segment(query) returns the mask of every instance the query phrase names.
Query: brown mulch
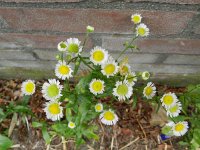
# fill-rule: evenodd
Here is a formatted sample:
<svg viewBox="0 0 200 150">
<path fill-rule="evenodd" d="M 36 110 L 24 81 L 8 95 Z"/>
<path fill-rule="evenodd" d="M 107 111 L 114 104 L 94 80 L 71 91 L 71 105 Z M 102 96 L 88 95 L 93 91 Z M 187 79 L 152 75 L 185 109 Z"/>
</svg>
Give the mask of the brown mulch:
<svg viewBox="0 0 200 150">
<path fill-rule="evenodd" d="M 135 150 L 157 149 L 161 150 L 168 149 L 182 149 L 184 148 L 179 148 L 175 141 L 178 139 L 171 139 L 166 141 L 162 141 L 159 137 L 161 127 L 158 125 L 151 125 L 152 112 L 155 111 L 151 106 L 142 99 L 138 99 L 137 105 L 135 109 L 132 108 L 132 104 L 117 102 L 114 105 L 115 110 L 117 110 L 117 114 L 119 117 L 119 122 L 114 127 L 105 126 L 100 123 L 98 119 L 94 121 L 99 127 L 99 133 L 98 133 L 100 137 L 99 141 L 90 141 L 85 145 L 83 145 L 80 149 L 108 150 L 109 149 L 117 150 L 119 149 L 130 150 L 137 149 Z M 44 141 L 42 138 L 41 131 L 32 128 L 28 131 L 21 119 L 19 121 L 14 130 L 11 137 L 15 144 L 20 144 L 20 148 L 14 148 L 17 150 L 45 150 L 46 148 Z M 9 104 L 10 101 L 16 102 L 20 101 L 22 95 L 20 90 L 21 86 L 22 80 L 0 80 L 0 107 Z M 45 101 L 41 94 L 40 90 L 44 81 L 37 81 L 36 84 L 37 89 L 35 94 L 32 96 L 29 104 L 33 113 L 39 118 L 45 120 L 45 115 L 43 111 L 43 105 Z M 178 93 L 183 92 L 186 88 L 176 88 L 158 85 L 157 84 L 157 88 L 161 91 L 167 92 L 169 91 Z M 0 124 L 0 133 L 8 129 L 11 121 L 12 116 L 4 121 Z M 62 145 L 59 146 L 60 140 L 55 138 L 52 144 L 56 150 L 62 149 Z M 67 145 L 68 150 L 74 149 L 74 143 L 70 141 Z M 28 116 L 28 120 L 31 125 L 32 118 Z"/>
</svg>

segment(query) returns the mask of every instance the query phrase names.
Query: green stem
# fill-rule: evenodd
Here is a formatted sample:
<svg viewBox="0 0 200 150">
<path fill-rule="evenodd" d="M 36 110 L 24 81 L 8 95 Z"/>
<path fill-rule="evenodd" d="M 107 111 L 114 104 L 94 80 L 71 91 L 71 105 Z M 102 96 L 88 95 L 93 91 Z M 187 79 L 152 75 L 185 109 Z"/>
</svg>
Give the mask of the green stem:
<svg viewBox="0 0 200 150">
<path fill-rule="evenodd" d="M 117 61 L 126 51 L 126 49 L 127 51 L 135 39 L 137 39 L 137 36 L 136 36 L 134 37 L 133 37 L 131 41 L 128 45 L 128 47 L 127 45 L 124 49 L 119 55 L 116 60 Z"/>
<path fill-rule="evenodd" d="M 69 64 L 73 61 L 75 60 L 75 62 L 78 57 L 73 57 L 75 58 L 70 59 L 67 64 Z"/>
<path fill-rule="evenodd" d="M 89 35 L 89 33 L 87 32 L 84 40 L 82 50 L 83 50 L 88 39 Z"/>
<path fill-rule="evenodd" d="M 62 51 L 61 54 L 61 59 L 63 63 L 64 57 L 63 59 L 64 56 L 62 55 L 64 55 Z"/>
<path fill-rule="evenodd" d="M 89 65 L 88 64 L 81 56 L 79 56 L 80 60 L 88 67 L 92 70 L 94 70 L 94 68 L 93 68 Z"/>
</svg>

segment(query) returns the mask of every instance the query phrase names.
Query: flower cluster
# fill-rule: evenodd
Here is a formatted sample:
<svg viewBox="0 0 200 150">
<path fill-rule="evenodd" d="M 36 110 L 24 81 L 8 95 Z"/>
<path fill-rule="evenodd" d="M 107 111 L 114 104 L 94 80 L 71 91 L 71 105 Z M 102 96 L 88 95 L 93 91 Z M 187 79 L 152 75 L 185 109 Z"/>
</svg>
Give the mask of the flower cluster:
<svg viewBox="0 0 200 150">
<path fill-rule="evenodd" d="M 65 41 L 61 41 L 57 46 L 59 54 L 56 57 L 58 61 L 55 67 L 55 76 L 59 79 L 50 79 L 43 84 L 41 92 L 46 101 L 43 109 L 46 114 L 46 118 L 56 122 L 58 120 L 61 126 L 62 120 L 67 126 L 70 131 L 66 131 L 66 133 L 74 131 L 73 134 L 78 134 L 80 130 L 84 130 L 85 124 L 89 124 L 88 120 L 91 120 L 98 116 L 99 120 L 106 125 L 115 125 L 119 119 L 116 112 L 112 108 L 112 104 L 103 103 L 102 99 L 109 96 L 114 100 L 125 102 L 131 99 L 134 91 L 139 91 L 135 85 L 139 78 L 139 77 L 145 81 L 150 78 L 150 73 L 147 71 L 137 73 L 131 70 L 131 68 L 127 58 L 119 59 L 128 49 L 137 49 L 137 46 L 133 45 L 134 40 L 140 37 L 145 37 L 149 35 L 149 28 L 143 23 L 141 23 L 142 18 L 140 14 L 135 14 L 130 17 L 135 26 L 133 36 L 131 42 L 127 42 L 124 44 L 125 48 L 116 59 L 104 48 L 100 46 L 96 46 L 90 50 L 88 58 L 81 55 L 84 50 L 88 35 L 94 31 L 93 27 L 89 26 L 86 28 L 87 32 L 83 45 L 77 38 L 70 38 Z M 160 100 L 162 106 L 166 109 L 168 117 L 177 117 L 181 112 L 182 106 L 178 99 L 174 93 L 166 93 Z M 188 124 L 186 121 L 178 122 L 179 123 L 171 122 L 167 125 L 173 131 L 173 135 L 178 136 L 183 135 L 187 132 Z M 73 88 L 70 88 L 69 81 L 75 77 L 79 71 L 79 67 L 83 64 L 86 65 L 90 71 L 88 75 L 84 77 L 82 77 L 78 83 L 74 82 Z M 146 99 L 153 100 L 156 95 L 156 88 L 153 82 L 148 82 L 143 90 L 143 95 Z M 22 91 L 24 95 L 32 95 L 35 91 L 35 85 L 33 80 L 28 80 L 22 83 Z M 82 135 L 78 135 L 79 138 L 82 139 Z M 75 131 L 77 126 L 77 132 Z M 71 65 L 70 63 L 75 63 Z"/>
<path fill-rule="evenodd" d="M 165 110 L 166 110 L 167 116 L 171 117 L 171 118 L 179 116 L 179 113 L 180 115 L 182 109 L 182 105 L 175 94 L 170 92 L 165 94 L 164 94 L 160 100 L 161 103 Z M 188 122 L 185 121 L 176 123 L 172 121 L 169 121 L 171 122 L 165 125 L 168 127 L 170 127 L 170 131 L 169 129 L 168 134 L 176 136 L 180 136 L 184 135 L 187 131 L 189 127 L 188 126 Z M 153 82 L 148 82 L 146 87 L 144 88 L 143 93 L 144 97 L 148 98 L 146 99 L 151 99 L 155 96 L 156 92 L 156 88 Z"/>
<path fill-rule="evenodd" d="M 161 99 L 162 105 L 165 109 L 167 111 L 167 115 L 172 118 L 174 117 L 178 117 L 181 112 L 182 108 L 182 106 L 181 102 L 180 102 L 175 94 L 176 93 L 172 93 L 171 92 L 164 94 Z M 171 129 L 169 132 L 171 135 L 177 136 L 181 136 L 185 134 L 188 130 L 189 126 L 188 128 L 188 122 L 186 121 L 181 121 L 177 123 L 176 123 L 172 121 L 169 121 L 171 122 L 165 125 L 172 128 Z"/>
</svg>

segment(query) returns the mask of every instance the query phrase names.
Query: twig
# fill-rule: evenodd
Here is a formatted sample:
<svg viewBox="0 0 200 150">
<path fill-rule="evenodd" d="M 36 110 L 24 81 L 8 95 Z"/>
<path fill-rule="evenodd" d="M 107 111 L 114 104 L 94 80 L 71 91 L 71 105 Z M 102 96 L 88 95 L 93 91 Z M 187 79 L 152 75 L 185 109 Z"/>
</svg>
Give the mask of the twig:
<svg viewBox="0 0 200 150">
<path fill-rule="evenodd" d="M 104 135 L 105 130 L 104 132 L 104 128 L 100 120 L 99 122 L 102 129 Z"/>
<path fill-rule="evenodd" d="M 25 119 L 27 127 L 28 133 L 30 131 L 29 124 L 27 117 L 25 115 Z"/>
<path fill-rule="evenodd" d="M 145 140 L 147 138 L 146 134 L 143 128 L 137 118 L 137 121 L 145 137 Z"/>
<path fill-rule="evenodd" d="M 61 137 L 63 146 L 63 150 L 67 150 L 65 138 L 63 136 Z"/>
<path fill-rule="evenodd" d="M 12 148 L 20 148 L 22 146 L 20 144 L 16 144 L 11 147 Z"/>
<path fill-rule="evenodd" d="M 126 145 L 119 149 L 120 150 L 122 150 L 126 148 L 134 143 L 139 140 L 139 137 L 138 137 L 133 141 L 132 141 Z"/>
<path fill-rule="evenodd" d="M 14 113 L 11 121 L 10 127 L 8 131 L 8 137 L 10 137 L 12 133 L 17 122 L 17 113 Z"/>
<path fill-rule="evenodd" d="M 88 149 L 89 150 L 94 150 L 94 148 L 93 148 L 89 145 L 87 145 Z"/>
<path fill-rule="evenodd" d="M 50 150 L 50 144 L 48 144 L 46 150 Z"/>
<path fill-rule="evenodd" d="M 112 136 L 111 145 L 111 150 L 113 150 L 114 138 L 114 136 Z"/>
<path fill-rule="evenodd" d="M 105 133 L 104 132 L 104 128 L 100 120 L 99 122 L 102 130 L 102 134 L 100 146 L 100 150 L 103 150 L 105 148 L 103 146 Z"/>
<path fill-rule="evenodd" d="M 147 137 L 145 132 L 143 128 L 138 119 L 137 120 L 137 121 L 144 135 L 145 139 L 145 144 L 146 144 L 147 140 Z M 145 145 L 145 149 L 148 150 L 148 149 L 147 145 L 146 145 Z"/>
</svg>

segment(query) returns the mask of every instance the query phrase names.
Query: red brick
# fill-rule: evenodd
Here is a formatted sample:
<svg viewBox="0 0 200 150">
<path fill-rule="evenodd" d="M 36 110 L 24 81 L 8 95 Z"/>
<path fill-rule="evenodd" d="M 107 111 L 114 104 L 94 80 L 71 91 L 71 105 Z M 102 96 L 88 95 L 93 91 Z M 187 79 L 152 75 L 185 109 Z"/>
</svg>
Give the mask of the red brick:
<svg viewBox="0 0 200 150">
<path fill-rule="evenodd" d="M 136 45 L 140 48 L 141 52 L 146 53 L 168 53 L 187 54 L 200 54 L 200 40 L 198 39 L 141 39 L 137 41 L 136 40 Z M 127 38 L 123 38 L 117 37 L 119 38 L 109 37 L 104 37 L 102 43 L 103 47 L 109 50 L 121 51 L 123 48 L 123 43 L 127 41 L 129 41 L 131 40 Z"/>
<path fill-rule="evenodd" d="M 53 48 L 57 49 L 57 44 L 61 41 L 63 41 L 70 37 L 75 37 L 82 41 L 84 40 L 84 36 L 78 36 L 74 35 L 70 36 L 60 35 L 51 35 L 33 34 L 32 34 L 14 33 L 1 33 L 0 36 L 0 48 L 20 48 L 24 47 L 35 48 L 35 49 L 40 48 Z M 93 46 L 92 40 L 90 38 L 87 43 L 86 48 L 92 48 Z"/>
<path fill-rule="evenodd" d="M 95 32 L 102 33 L 131 33 L 131 28 L 134 26 L 130 19 L 131 14 L 138 12 L 141 13 L 144 18 L 143 21 L 149 26 L 151 34 L 156 35 L 166 35 L 177 34 L 181 32 L 186 28 L 188 23 L 196 13 L 187 11 L 183 12 L 177 12 L 155 11 L 144 11 L 122 10 L 116 10 L 94 9 L 59 9 L 29 8 L 0 8 L 0 12 L 1 16 L 6 22 L 11 29 L 21 31 L 26 30 L 53 31 L 68 32 L 81 33 L 85 32 L 85 28 L 88 24 L 95 27 Z"/>
<path fill-rule="evenodd" d="M 180 4 L 200 4 L 200 0 L 125 0 L 123 1 L 130 2 L 145 2 L 143 1 L 152 2 L 167 3 Z"/>
<path fill-rule="evenodd" d="M 7 2 L 14 2 L 18 3 L 22 2 L 31 3 L 40 3 L 38 2 L 42 3 L 46 3 L 61 2 L 79 2 L 84 0 L 27 0 L 29 1 L 25 0 L 2 0 L 0 1 Z"/>
</svg>

